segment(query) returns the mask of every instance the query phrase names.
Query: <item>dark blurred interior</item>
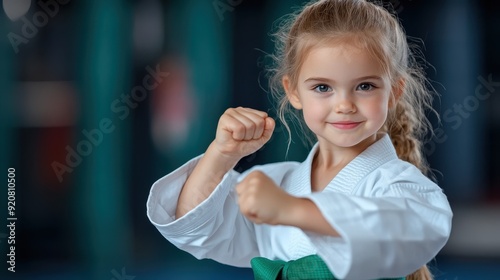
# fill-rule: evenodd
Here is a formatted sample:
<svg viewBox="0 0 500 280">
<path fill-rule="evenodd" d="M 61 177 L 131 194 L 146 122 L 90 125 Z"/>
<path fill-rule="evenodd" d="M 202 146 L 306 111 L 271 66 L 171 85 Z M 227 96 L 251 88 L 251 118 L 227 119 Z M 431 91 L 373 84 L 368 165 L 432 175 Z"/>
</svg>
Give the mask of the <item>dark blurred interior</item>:
<svg viewBox="0 0 500 280">
<path fill-rule="evenodd" d="M 230 0 L 146 0 L 136 1 L 4 0 L 0 20 L 0 85 L 2 97 L 0 116 L 0 170 L 7 176 L 8 167 L 16 169 L 16 273 L 7 272 L 7 229 L 0 230 L 1 261 L 4 265 L 0 274 L 1 279 L 163 279 L 254 279 L 249 269 L 227 267 L 208 260 L 199 261 L 169 244 L 147 219 L 145 206 L 150 187 L 155 181 L 191 158 L 203 152 L 214 137 L 218 118 L 229 106 L 246 106 L 274 113 L 265 75 L 266 54 L 274 52 L 270 38 L 275 20 L 300 6 L 304 1 Z M 440 185 L 448 196 L 455 214 L 452 235 L 448 244 L 430 265 L 437 279 L 497 279 L 500 271 L 500 68 L 500 4 L 494 1 L 452 0 L 394 0 L 382 2 L 393 6 L 409 36 L 421 39 L 425 45 L 423 54 L 432 67 L 428 67 L 428 75 L 441 97 L 434 102 L 442 123 L 435 123 L 435 135 L 426 145 L 426 154 Z M 254 155 L 244 158 L 236 168 L 241 171 L 253 165 L 285 160 L 287 134 L 278 128 L 271 141 Z M 287 160 L 303 160 L 308 150 L 302 143 L 299 135 L 294 135 Z M 7 191 L 2 191 L 0 197 L 6 206 Z M 8 213 L 2 208 L 0 219 L 6 221 Z"/>
</svg>

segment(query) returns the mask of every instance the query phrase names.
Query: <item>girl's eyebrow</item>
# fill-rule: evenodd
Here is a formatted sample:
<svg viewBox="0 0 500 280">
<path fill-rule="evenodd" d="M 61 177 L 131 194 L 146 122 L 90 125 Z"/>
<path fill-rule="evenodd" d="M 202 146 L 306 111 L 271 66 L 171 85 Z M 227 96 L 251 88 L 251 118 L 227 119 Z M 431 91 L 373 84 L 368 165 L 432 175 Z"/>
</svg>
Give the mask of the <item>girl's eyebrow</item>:
<svg viewBox="0 0 500 280">
<path fill-rule="evenodd" d="M 382 77 L 375 75 L 369 75 L 371 76 L 367 76 L 361 77 L 356 79 L 356 81 L 365 80 L 378 80 L 382 81 L 383 79 Z"/>
<path fill-rule="evenodd" d="M 317 77 L 313 77 L 309 78 L 303 81 L 306 82 L 334 82 L 336 81 L 327 78 Z"/>
<path fill-rule="evenodd" d="M 334 82 L 336 81 L 328 78 L 320 77 L 311 77 L 303 81 L 306 82 Z M 368 75 L 370 76 L 365 76 L 354 79 L 353 81 L 370 80 L 378 80 L 382 81 L 383 79 L 382 77 L 375 75 Z"/>
</svg>

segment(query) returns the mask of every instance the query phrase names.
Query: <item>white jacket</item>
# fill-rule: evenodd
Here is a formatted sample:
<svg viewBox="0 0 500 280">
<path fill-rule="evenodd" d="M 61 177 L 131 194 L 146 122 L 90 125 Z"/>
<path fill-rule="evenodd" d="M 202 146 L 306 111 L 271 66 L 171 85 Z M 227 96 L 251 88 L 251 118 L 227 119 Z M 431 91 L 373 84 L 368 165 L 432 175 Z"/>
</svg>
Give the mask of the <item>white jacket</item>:
<svg viewBox="0 0 500 280">
<path fill-rule="evenodd" d="M 317 253 L 325 262 L 336 277 L 344 279 L 369 279 L 406 276 L 434 258 L 448 240 L 451 228 L 452 212 L 446 197 L 438 186 L 426 177 L 414 166 L 399 159 L 389 137 L 385 136 L 373 144 L 343 168 L 322 192 L 311 193 L 310 178 L 311 163 L 318 146 L 315 145 L 304 163 L 285 162 L 256 166 L 242 174 L 232 170 L 226 174 L 221 182 L 207 199 L 180 219 L 175 220 L 176 205 L 182 186 L 198 161 L 200 157 L 194 158 L 176 170 L 155 182 L 150 192 L 147 204 L 147 215 L 163 236 L 177 247 L 199 258 L 209 258 L 231 266 L 249 267 L 251 258 L 258 256 L 286 261 Z M 292 195 L 308 198 L 314 202 L 329 223 L 340 233 L 341 237 L 324 236 L 288 226 L 255 225 L 241 214 L 238 207 L 235 186 L 251 170 L 260 170 L 273 179 L 275 183 Z"/>
</svg>

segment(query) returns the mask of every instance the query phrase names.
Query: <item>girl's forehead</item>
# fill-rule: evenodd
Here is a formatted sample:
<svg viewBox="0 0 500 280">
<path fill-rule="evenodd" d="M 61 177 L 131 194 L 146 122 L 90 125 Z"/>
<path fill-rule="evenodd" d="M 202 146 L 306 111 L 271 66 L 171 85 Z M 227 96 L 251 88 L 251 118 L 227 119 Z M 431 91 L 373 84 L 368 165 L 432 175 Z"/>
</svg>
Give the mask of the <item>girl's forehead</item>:
<svg viewBox="0 0 500 280">
<path fill-rule="evenodd" d="M 369 54 L 367 49 L 362 48 L 356 45 L 347 44 L 345 43 L 329 43 L 331 44 L 326 44 L 318 45 L 314 47 L 311 48 L 309 54 L 316 52 L 331 53 L 335 53 L 340 55 L 349 57 L 353 55 L 360 55 Z"/>
<path fill-rule="evenodd" d="M 380 46 L 373 42 L 370 35 L 354 33 L 345 34 L 332 36 L 321 36 L 308 34 L 298 39 L 298 58 L 300 58 L 301 65 L 307 57 L 313 52 L 319 49 L 332 48 L 337 50 L 348 56 L 351 55 L 366 54 L 380 61 L 381 61 L 380 53 L 383 53 Z"/>
<path fill-rule="evenodd" d="M 340 62 L 349 64 L 351 63 L 355 63 L 372 66 L 372 68 L 375 66 L 380 66 L 379 60 L 375 57 L 371 51 L 365 48 L 361 48 L 357 46 L 346 44 L 323 44 L 325 45 L 320 45 L 310 48 L 308 52 L 304 57 L 303 64 L 323 64 L 340 63 Z"/>
<path fill-rule="evenodd" d="M 311 47 L 326 46 L 339 46 L 352 47 L 361 49 L 366 48 L 375 41 L 375 42 L 380 41 L 380 37 L 375 34 L 378 33 L 374 31 L 372 32 L 366 31 L 364 32 L 356 32 L 334 33 L 316 34 L 310 33 L 304 34 L 298 37 L 299 44 L 307 45 Z M 373 36 L 379 37 L 377 40 L 373 40 Z"/>
</svg>

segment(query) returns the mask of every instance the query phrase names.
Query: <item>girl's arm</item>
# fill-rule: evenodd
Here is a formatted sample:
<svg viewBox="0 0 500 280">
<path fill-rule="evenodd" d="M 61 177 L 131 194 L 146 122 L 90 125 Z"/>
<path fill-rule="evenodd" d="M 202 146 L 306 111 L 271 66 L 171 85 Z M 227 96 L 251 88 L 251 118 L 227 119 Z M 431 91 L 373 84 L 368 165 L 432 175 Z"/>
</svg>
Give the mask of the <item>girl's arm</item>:
<svg viewBox="0 0 500 280">
<path fill-rule="evenodd" d="M 280 188 L 268 177 L 263 173 L 259 171 L 255 171 L 246 176 L 237 187 L 237 191 L 239 198 L 239 203 L 241 212 L 254 223 L 261 224 L 284 225 L 297 227 L 303 230 L 309 231 L 324 235 L 339 237 L 339 233 L 330 225 L 316 205 L 310 200 L 306 198 L 301 198 L 290 195 Z"/>
<path fill-rule="evenodd" d="M 267 116 L 267 113 L 252 109 L 239 107 L 226 110 L 219 120 L 216 135 L 216 139 L 211 143 L 206 152 L 200 160 L 186 181 L 179 196 L 176 211 L 176 219 L 180 218 L 193 209 L 210 196 L 214 189 L 221 181 L 224 175 L 235 166 L 238 161 L 243 157 L 253 153 L 259 149 L 271 138 L 275 124 L 273 119 Z"/>
<path fill-rule="evenodd" d="M 176 219 L 177 200 L 187 179 L 199 162 L 202 155 L 191 160 L 154 183 L 149 194 L 147 205 L 147 215 L 151 222 L 168 241 L 180 249 L 185 251 L 199 259 L 209 258 L 224 264 L 241 267 L 248 267 L 252 258 L 259 255 L 254 225 L 239 213 L 234 188 L 241 174 L 233 170 L 228 172 L 207 199 L 200 203 L 197 207 L 181 218 Z"/>
<path fill-rule="evenodd" d="M 176 211 L 176 219 L 180 218 L 193 209 L 207 198 L 221 181 L 223 177 L 229 170 L 233 168 L 238 161 L 238 159 L 227 157 L 219 153 L 214 147 L 214 143 L 212 143 L 199 161 L 191 174 L 186 181 L 183 187 L 178 200 Z"/>
<path fill-rule="evenodd" d="M 340 235 L 335 228 L 331 225 L 327 221 L 317 206 L 310 200 L 306 198 L 302 198 L 292 197 L 295 203 L 291 203 L 289 207 L 290 211 L 284 216 L 282 223 L 286 225 L 295 226 L 300 228 L 303 230 L 317 233 L 322 235 L 326 235 L 334 237 L 340 237 Z"/>
</svg>

